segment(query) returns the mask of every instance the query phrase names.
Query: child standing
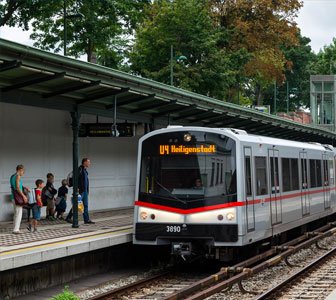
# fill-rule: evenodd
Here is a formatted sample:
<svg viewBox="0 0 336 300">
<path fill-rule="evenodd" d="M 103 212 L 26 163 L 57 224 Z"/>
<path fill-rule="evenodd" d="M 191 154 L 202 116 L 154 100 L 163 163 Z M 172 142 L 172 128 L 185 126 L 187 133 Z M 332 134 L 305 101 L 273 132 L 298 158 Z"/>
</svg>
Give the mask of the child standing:
<svg viewBox="0 0 336 300">
<path fill-rule="evenodd" d="M 62 185 L 58 190 L 58 195 L 56 201 L 56 210 L 57 214 L 56 218 L 63 220 L 63 216 L 66 210 L 67 204 L 66 206 L 67 193 L 68 195 L 67 180 L 65 179 L 63 179 L 61 183 L 62 183 Z"/>
<path fill-rule="evenodd" d="M 31 232 L 33 228 L 33 232 L 36 232 L 37 230 L 38 221 L 40 221 L 41 213 L 41 207 L 43 206 L 42 199 L 41 194 L 42 196 L 42 191 L 44 184 L 43 180 L 39 179 L 35 181 L 36 187 L 35 189 L 34 189 L 36 201 L 35 205 L 32 207 L 33 217 L 28 226 L 27 229 Z"/>
<path fill-rule="evenodd" d="M 54 216 L 55 210 L 55 203 L 54 196 L 56 195 L 57 191 L 54 187 L 53 182 L 54 184 L 54 176 L 52 173 L 48 173 L 47 176 L 47 182 L 45 188 L 43 189 L 44 193 L 44 195 L 43 195 L 46 199 L 47 204 L 46 211 L 46 219 L 53 220 L 55 220 Z"/>
</svg>

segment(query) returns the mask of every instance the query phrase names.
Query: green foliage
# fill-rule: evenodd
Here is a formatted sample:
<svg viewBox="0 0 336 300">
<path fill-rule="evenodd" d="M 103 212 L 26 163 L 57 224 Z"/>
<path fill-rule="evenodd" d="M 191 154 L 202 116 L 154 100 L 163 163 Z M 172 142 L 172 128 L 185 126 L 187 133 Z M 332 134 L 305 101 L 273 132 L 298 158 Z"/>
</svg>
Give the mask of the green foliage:
<svg viewBox="0 0 336 300">
<path fill-rule="evenodd" d="M 282 82 L 277 84 L 277 111 L 287 111 L 287 81 L 288 83 L 289 111 L 295 110 L 301 107 L 310 107 L 310 78 L 312 62 L 315 60 L 315 56 L 309 45 L 311 39 L 304 37 L 299 33 L 298 36 L 298 45 L 287 47 L 282 49 L 287 61 L 286 71 L 284 73 L 284 77 Z M 271 84 L 265 92 L 265 99 L 264 103 L 273 106 L 274 92 L 274 86 Z"/>
<path fill-rule="evenodd" d="M 224 49 L 220 49 L 217 45 L 222 35 L 214 25 L 209 12 L 207 1 L 197 0 L 178 0 L 172 1 L 162 0 L 155 1 L 146 12 L 146 17 L 137 29 L 135 44 L 130 54 L 131 69 L 134 73 L 166 83 L 170 83 L 170 51 L 172 45 L 174 50 L 173 68 L 174 74 L 174 85 L 185 89 L 223 99 L 227 87 L 235 82 L 235 77 L 240 64 L 238 57 L 246 54 L 244 50 L 239 51 L 229 56 Z M 188 59 L 180 64 L 176 59 L 182 55 Z"/>
<path fill-rule="evenodd" d="M 63 291 L 62 293 L 57 295 L 50 299 L 53 300 L 79 300 L 80 298 L 72 292 L 68 290 L 68 286 L 66 286 Z"/>
<path fill-rule="evenodd" d="M 331 74 L 336 74 L 336 37 L 335 37 L 330 45 L 325 46 L 322 51 L 318 53 L 315 61 L 312 65 L 312 72 L 315 74 L 322 74 L 326 75 Z"/>
<path fill-rule="evenodd" d="M 67 43 L 67 54 L 78 57 L 84 54 L 88 55 L 88 61 L 91 61 L 94 53 L 98 56 L 98 60 L 112 67 L 116 67 L 123 58 L 122 54 L 127 43 L 128 38 L 127 34 L 131 33 L 135 25 L 140 19 L 142 7 L 150 1 L 148 0 L 135 0 L 131 1 L 115 0 L 92 0 L 88 1 L 80 0 L 66 0 L 66 23 L 67 31 L 66 35 Z M 34 45 L 43 49 L 58 52 L 62 50 L 64 43 L 64 22 L 63 1 L 55 1 L 53 9 L 45 11 L 35 18 L 32 24 L 34 33 L 30 37 L 35 40 Z"/>
</svg>

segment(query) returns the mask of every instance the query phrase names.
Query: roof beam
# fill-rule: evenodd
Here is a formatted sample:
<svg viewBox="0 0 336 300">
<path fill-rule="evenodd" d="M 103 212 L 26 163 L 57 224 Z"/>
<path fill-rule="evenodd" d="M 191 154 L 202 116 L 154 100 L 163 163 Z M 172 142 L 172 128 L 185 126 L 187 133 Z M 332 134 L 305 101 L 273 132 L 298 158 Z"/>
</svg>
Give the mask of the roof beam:
<svg viewBox="0 0 336 300">
<path fill-rule="evenodd" d="M 247 124 L 251 122 L 249 119 L 231 119 L 224 122 L 222 122 L 218 125 L 221 127 L 229 124 L 231 125 L 231 123 L 233 127 L 245 125 L 243 124 Z"/>
<path fill-rule="evenodd" d="M 136 113 L 157 108 L 164 106 L 173 105 L 171 104 L 176 104 L 176 100 L 173 100 L 169 102 L 163 101 L 165 102 L 155 103 L 150 103 L 141 107 L 134 109 L 130 110 L 131 113 Z"/>
<path fill-rule="evenodd" d="M 167 115 L 172 113 L 179 112 L 185 108 L 185 107 L 178 106 L 180 107 L 175 107 L 169 108 L 165 110 L 161 111 L 157 113 L 152 114 L 152 117 L 155 118 Z M 189 108 L 188 106 L 187 108 Z"/>
<path fill-rule="evenodd" d="M 208 111 L 200 110 L 202 111 L 190 112 L 189 114 L 181 115 L 177 117 L 174 117 L 173 120 L 179 120 L 195 116 L 202 114 Z"/>
<path fill-rule="evenodd" d="M 152 117 L 155 118 L 166 115 L 168 113 L 181 112 L 179 113 L 188 111 L 193 110 L 197 107 L 196 106 L 195 104 L 184 107 L 181 107 L 163 111 L 158 113 L 152 114 Z"/>
<path fill-rule="evenodd" d="M 190 124 L 197 123 L 198 123 L 204 120 L 208 120 L 209 115 L 211 117 L 212 117 L 214 113 L 214 110 L 215 109 L 209 109 L 208 111 L 201 115 L 199 116 L 201 117 L 197 117 L 191 122 L 190 123 Z M 215 113 L 216 115 L 217 118 L 218 116 L 218 114 Z"/>
<path fill-rule="evenodd" d="M 126 105 L 133 103 L 137 103 L 146 101 L 150 100 L 155 99 L 155 94 L 150 94 L 146 96 L 142 96 L 138 98 L 134 98 L 123 101 L 119 101 L 117 104 L 117 108 L 118 107 Z M 106 107 L 108 108 L 106 109 L 110 109 L 110 105 Z M 114 106 L 112 105 L 111 105 L 112 107 Z"/>
<path fill-rule="evenodd" d="M 31 78 L 27 80 L 23 80 L 22 82 L 17 83 L 10 86 L 5 87 L 1 89 L 2 92 L 6 92 L 17 89 L 33 85 L 48 81 L 49 81 L 64 77 L 64 76 L 66 73 L 64 72 L 60 72 L 62 73 L 56 73 L 52 75 L 44 76 L 40 76 L 35 78 Z"/>
<path fill-rule="evenodd" d="M 2 72 L 10 70 L 17 68 L 19 68 L 22 64 L 22 62 L 20 61 L 14 60 L 12 61 L 6 61 L 0 65 L 0 72 Z"/>
<path fill-rule="evenodd" d="M 206 122 L 203 122 L 203 123 L 205 126 L 221 121 L 225 118 L 226 118 L 229 116 L 225 113 L 220 114 L 222 115 L 211 117 L 212 118 L 208 118 Z"/>
<path fill-rule="evenodd" d="M 78 103 L 79 105 L 94 101 L 100 99 L 111 96 L 118 96 L 126 93 L 131 89 L 129 88 L 123 88 L 119 89 L 114 89 L 109 90 L 109 91 L 94 95 L 91 95 L 87 97 L 82 100 L 78 101 Z"/>
<path fill-rule="evenodd" d="M 48 98 L 64 94 L 68 94 L 67 93 L 76 91 L 99 85 L 101 82 L 99 79 L 98 81 L 94 81 L 87 83 L 81 84 L 79 85 L 66 87 L 62 89 L 54 91 L 55 92 L 46 93 L 41 96 L 44 98 Z"/>
</svg>

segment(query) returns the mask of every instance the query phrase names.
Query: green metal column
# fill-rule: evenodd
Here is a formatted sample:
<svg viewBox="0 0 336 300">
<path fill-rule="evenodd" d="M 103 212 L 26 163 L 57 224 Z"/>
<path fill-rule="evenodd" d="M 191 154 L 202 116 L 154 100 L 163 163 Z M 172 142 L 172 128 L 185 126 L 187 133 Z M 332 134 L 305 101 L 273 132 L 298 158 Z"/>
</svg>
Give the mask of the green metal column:
<svg viewBox="0 0 336 300">
<path fill-rule="evenodd" d="M 276 102 L 277 92 L 277 84 L 275 79 L 274 84 L 274 106 L 273 108 L 275 116 L 277 112 Z"/>
<path fill-rule="evenodd" d="M 66 51 L 67 37 L 67 30 L 66 17 L 67 19 L 66 10 L 66 0 L 63 0 L 63 23 L 64 35 L 63 40 L 64 38 L 64 45 L 63 49 L 64 55 L 65 56 L 67 55 Z"/>
<path fill-rule="evenodd" d="M 79 228 L 78 221 L 78 172 L 79 150 L 79 146 L 78 137 L 79 131 L 80 113 L 76 110 L 75 112 L 71 112 L 72 123 L 73 139 L 73 222 L 72 227 L 74 228 Z"/>
<path fill-rule="evenodd" d="M 173 76 L 173 58 L 174 60 L 173 53 L 173 45 L 171 45 L 170 56 L 170 85 L 172 86 L 174 85 Z"/>
<path fill-rule="evenodd" d="M 286 93 L 287 107 L 287 115 L 289 111 L 289 83 L 287 80 L 286 85 Z"/>
</svg>

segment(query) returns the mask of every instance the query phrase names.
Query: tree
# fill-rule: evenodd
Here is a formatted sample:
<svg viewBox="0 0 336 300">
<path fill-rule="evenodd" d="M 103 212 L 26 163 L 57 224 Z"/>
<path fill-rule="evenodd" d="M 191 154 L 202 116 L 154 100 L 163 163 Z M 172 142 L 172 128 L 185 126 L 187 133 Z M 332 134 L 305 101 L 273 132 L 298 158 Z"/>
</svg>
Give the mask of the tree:
<svg viewBox="0 0 336 300">
<path fill-rule="evenodd" d="M 29 30 L 29 22 L 34 18 L 42 14 L 47 11 L 53 11 L 56 6 L 62 1 L 60 0 L 47 1 L 43 0 L 6 0 L 4 1 L 0 1 L 0 27 L 5 25 L 10 26 L 17 26 L 22 28 L 25 30 Z"/>
<path fill-rule="evenodd" d="M 315 75 L 316 74 L 323 74 L 321 75 L 330 74 L 336 74 L 336 38 L 333 38 L 333 40 L 331 44 L 326 46 L 317 54 L 315 62 L 312 65 L 312 69 Z"/>
<path fill-rule="evenodd" d="M 46 11 L 35 19 L 32 24 L 34 32 L 30 37 L 36 41 L 34 45 L 45 50 L 60 52 L 64 44 L 63 5 L 66 4 L 66 11 L 68 18 L 66 18 L 67 26 L 67 52 L 71 55 L 78 57 L 86 53 L 88 61 L 91 61 L 95 53 L 101 58 L 103 62 L 108 62 L 111 66 L 115 67 L 122 58 L 121 53 L 128 35 L 133 29 L 134 25 L 138 22 L 142 9 L 150 0 L 135 0 L 131 1 L 115 0 L 63 0 L 57 2 L 53 11 Z M 83 17 L 71 18 L 74 15 L 80 15 Z"/>
<path fill-rule="evenodd" d="M 254 93 L 257 99 L 258 104 L 261 105 L 263 101 L 264 92 L 275 80 L 279 83 L 282 83 L 284 79 L 284 73 L 288 65 L 282 47 L 289 47 L 298 44 L 297 35 L 298 30 L 294 21 L 298 11 L 302 4 L 300 0 L 260 0 L 256 1 L 244 0 L 211 0 L 212 10 L 212 14 L 218 25 L 225 33 L 225 38 L 221 46 L 231 51 L 235 51 L 238 49 L 245 49 L 250 55 L 249 61 L 245 64 L 242 76 L 249 78 L 247 81 L 250 87 L 254 86 Z"/>
<path fill-rule="evenodd" d="M 207 1 L 197 0 L 177 0 L 173 1 L 163 0 L 153 2 L 147 12 L 143 22 L 138 27 L 134 46 L 130 54 L 131 69 L 134 73 L 166 83 L 170 83 L 170 56 L 171 46 L 173 46 L 174 52 L 173 66 L 174 74 L 174 85 L 192 91 L 223 99 L 226 87 L 235 81 L 236 68 L 231 58 L 223 49 L 219 49 L 217 45 L 220 35 L 210 16 Z M 187 59 L 179 63 L 176 58 L 182 55 Z M 243 57 L 244 51 L 240 51 Z"/>
</svg>

